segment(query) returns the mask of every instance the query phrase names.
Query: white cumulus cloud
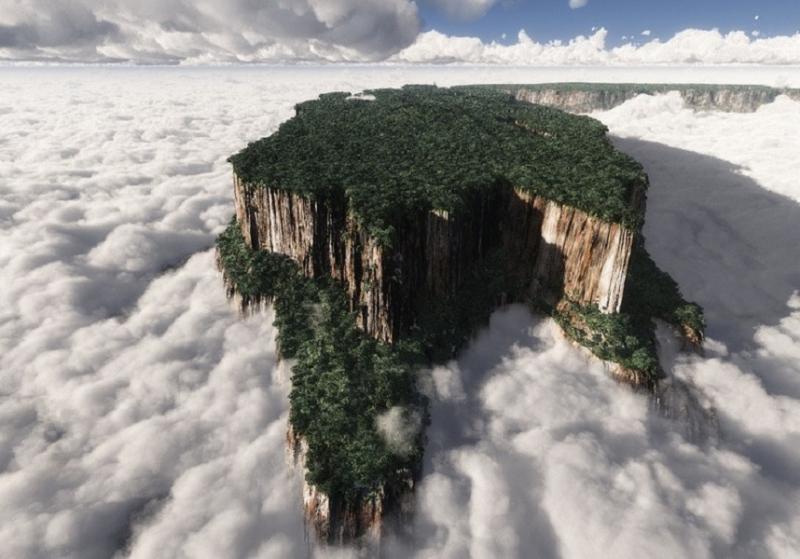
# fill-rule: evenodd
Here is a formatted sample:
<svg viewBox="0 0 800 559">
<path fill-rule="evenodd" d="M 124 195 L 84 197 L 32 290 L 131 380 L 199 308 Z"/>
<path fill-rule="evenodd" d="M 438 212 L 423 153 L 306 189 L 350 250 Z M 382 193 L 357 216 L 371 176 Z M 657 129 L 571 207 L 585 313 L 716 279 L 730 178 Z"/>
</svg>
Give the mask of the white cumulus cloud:
<svg viewBox="0 0 800 559">
<path fill-rule="evenodd" d="M 328 63 L 386 61 L 412 63 L 447 62 L 520 65 L 716 64 L 800 64 L 800 34 L 769 37 L 743 31 L 685 29 L 666 41 L 654 39 L 644 44 L 607 48 L 605 29 L 592 28 L 591 35 L 540 43 L 521 32 L 515 45 L 501 45 L 471 37 L 451 37 L 436 30 L 420 33 L 422 24 L 415 0 L 273 0 L 262 2 L 247 0 L 68 0 L 56 2 L 48 0 L 17 0 L 0 4 L 0 61 L 26 62 L 129 62 L 141 64 L 187 64 L 315 62 Z M 497 0 L 428 0 L 449 17 L 462 20 L 479 19 L 497 4 Z M 588 0 L 569 0 L 571 9 L 586 7 Z"/>
<path fill-rule="evenodd" d="M 605 45 L 607 30 L 601 28 L 589 36 L 579 36 L 566 43 L 557 41 L 543 44 L 535 41 L 523 30 L 518 33 L 517 42 L 510 45 L 504 45 L 494 42 L 486 44 L 476 37 L 451 37 L 436 31 L 429 31 L 421 34 L 415 43 L 394 56 L 392 60 L 399 62 L 421 63 L 440 62 L 465 62 L 487 64 L 530 65 L 556 65 L 593 63 L 600 64 L 605 63 L 608 57 Z"/>
<path fill-rule="evenodd" d="M 553 41 L 542 43 L 533 40 L 522 30 L 515 44 L 505 45 L 494 42 L 485 43 L 478 38 L 449 36 L 434 30 L 421 33 L 413 44 L 393 56 L 391 60 L 399 62 L 421 63 L 462 62 L 482 64 L 495 64 L 543 66 L 554 65 L 610 65 L 693 64 L 779 64 L 790 65 L 800 63 L 800 35 L 751 38 L 745 31 L 735 31 L 724 34 L 717 30 L 685 29 L 667 40 L 654 39 L 642 44 L 627 44 L 610 49 L 606 44 L 608 31 L 601 27 L 588 36 L 580 35 L 568 41 Z"/>
<path fill-rule="evenodd" d="M 0 59 L 103 61 L 126 60 L 149 63 L 191 62 L 200 63 L 294 60 L 371 60 L 384 58 L 411 43 L 418 33 L 420 24 L 416 4 L 409 0 L 287 0 L 263 2 L 244 0 L 139 0 L 70 0 L 66 2 L 52 2 L 48 0 L 20 0 L 0 5 Z"/>
</svg>

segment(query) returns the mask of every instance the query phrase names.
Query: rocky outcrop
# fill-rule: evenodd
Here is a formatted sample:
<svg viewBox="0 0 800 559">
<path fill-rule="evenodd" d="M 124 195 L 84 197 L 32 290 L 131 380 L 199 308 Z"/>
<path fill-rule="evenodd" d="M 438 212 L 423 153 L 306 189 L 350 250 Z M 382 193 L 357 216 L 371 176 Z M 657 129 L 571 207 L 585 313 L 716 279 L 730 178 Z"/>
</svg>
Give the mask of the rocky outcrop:
<svg viewBox="0 0 800 559">
<path fill-rule="evenodd" d="M 357 542 L 360 549 L 373 556 L 379 554 L 385 523 L 390 520 L 397 520 L 400 526 L 413 509 L 413 478 L 409 473 L 404 487 L 397 488 L 393 491 L 383 489 L 366 495 L 361 498 L 348 501 L 332 498 L 303 478 L 303 506 L 306 529 L 314 541 L 324 544 L 338 545 Z M 290 424 L 287 433 L 287 451 L 290 465 L 305 473 L 308 445 L 303 437 L 296 434 Z"/>
<path fill-rule="evenodd" d="M 388 284 L 390 279 L 385 270 L 386 258 L 378 243 L 363 232 L 347 213 L 344 201 L 317 202 L 296 194 L 282 190 L 249 186 L 234 175 L 234 198 L 236 214 L 246 241 L 251 248 L 266 250 L 288 256 L 297 262 L 307 277 L 321 277 L 327 274 L 340 281 L 347 291 L 352 308 L 358 311 L 359 326 L 374 337 L 391 342 L 397 332 L 392 313 L 391 291 Z"/>
<path fill-rule="evenodd" d="M 572 90 L 564 91 L 557 89 L 538 89 L 532 90 L 521 87 L 513 92 L 517 99 L 531 103 L 544 105 L 575 113 L 587 113 L 597 110 L 608 110 L 619 105 L 636 96 L 633 91 L 578 91 Z"/>
<path fill-rule="evenodd" d="M 634 233 L 618 224 L 607 223 L 574 208 L 555 203 L 516 189 L 514 195 L 524 210 L 533 214 L 529 219 L 528 231 L 523 231 L 525 238 L 538 239 L 538 248 L 527 255 L 526 262 L 533 267 L 533 276 L 530 285 L 531 294 L 549 299 L 552 304 L 564 297 L 581 304 L 596 304 L 603 312 L 618 312 L 621 304 L 627 269 Z M 516 220 L 512 216 L 509 220 L 507 239 L 511 242 L 518 238 L 520 232 Z M 512 248 L 508 254 L 520 254 Z"/>
<path fill-rule="evenodd" d="M 503 250 L 523 292 L 507 294 L 506 301 L 533 295 L 554 303 L 565 296 L 580 304 L 595 304 L 606 313 L 619 311 L 634 232 L 616 223 L 609 223 L 580 211 L 502 184 L 468 194 L 466 208 L 454 216 L 437 210 L 422 212 L 400 228 L 392 248 L 385 248 L 362 229 L 348 211 L 344 200 L 315 201 L 287 191 L 246 184 L 234 177 L 236 214 L 248 245 L 292 257 L 309 277 L 331 276 L 343 284 L 361 329 L 378 339 L 391 343 L 413 326 L 417 301 L 423 296 L 437 298 L 453 294 L 476 265 L 494 250 Z"/>
<path fill-rule="evenodd" d="M 779 95 L 784 94 L 796 99 L 800 99 L 800 92 L 793 90 L 783 90 L 764 87 L 732 87 L 669 85 L 645 86 L 631 85 L 627 87 L 623 85 L 610 85 L 606 88 L 601 85 L 587 84 L 585 89 L 571 83 L 569 87 L 529 86 L 518 86 L 505 88 L 519 100 L 548 106 L 575 113 L 584 113 L 609 110 L 641 94 L 655 94 L 678 90 L 686 105 L 697 110 L 716 110 L 730 112 L 753 112 L 763 105 L 773 102 Z"/>
<path fill-rule="evenodd" d="M 695 89 L 689 88 L 679 90 L 686 106 L 699 110 L 716 110 L 741 113 L 754 112 L 764 104 L 772 103 L 778 95 L 779 91 L 757 89 L 731 90 L 727 89 L 713 90 Z"/>
</svg>

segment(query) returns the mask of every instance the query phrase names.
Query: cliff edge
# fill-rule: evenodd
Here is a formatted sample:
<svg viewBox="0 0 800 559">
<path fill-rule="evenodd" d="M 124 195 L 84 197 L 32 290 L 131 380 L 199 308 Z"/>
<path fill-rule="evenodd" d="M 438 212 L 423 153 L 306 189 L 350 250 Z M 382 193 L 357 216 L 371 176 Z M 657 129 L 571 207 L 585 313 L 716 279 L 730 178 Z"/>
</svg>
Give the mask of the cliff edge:
<svg viewBox="0 0 800 559">
<path fill-rule="evenodd" d="M 683 300 L 676 284 L 647 255 L 641 233 L 648 180 L 640 165 L 612 147 L 602 123 L 522 101 L 497 89 L 416 87 L 373 91 L 359 97 L 337 92 L 296 106 L 296 114 L 273 135 L 253 143 L 232 157 L 236 216 L 218 242 L 218 260 L 228 291 L 246 312 L 273 302 L 281 354 L 298 359 L 293 369 L 289 446 L 305 473 L 304 506 L 306 517 L 318 540 L 330 543 L 358 542 L 378 546 L 386 519 L 401 520 L 410 514 L 412 490 L 419 475 L 427 416 L 426 400 L 416 389 L 416 375 L 421 366 L 453 357 L 499 305 L 521 301 L 554 316 L 568 335 L 614 366 L 617 379 L 652 390 L 661 374 L 655 351 L 654 317 L 672 323 L 690 344 L 702 342 L 703 320 L 700 308 Z"/>
<path fill-rule="evenodd" d="M 774 102 L 781 94 L 800 101 L 800 89 L 778 88 L 756 85 L 680 84 L 649 84 L 559 83 L 545 84 L 477 86 L 495 88 L 513 95 L 519 100 L 543 105 L 578 114 L 610 110 L 639 95 L 656 95 L 674 91 L 680 94 L 686 106 L 692 109 L 702 111 L 719 111 L 745 113 L 754 112 L 762 106 Z"/>
</svg>

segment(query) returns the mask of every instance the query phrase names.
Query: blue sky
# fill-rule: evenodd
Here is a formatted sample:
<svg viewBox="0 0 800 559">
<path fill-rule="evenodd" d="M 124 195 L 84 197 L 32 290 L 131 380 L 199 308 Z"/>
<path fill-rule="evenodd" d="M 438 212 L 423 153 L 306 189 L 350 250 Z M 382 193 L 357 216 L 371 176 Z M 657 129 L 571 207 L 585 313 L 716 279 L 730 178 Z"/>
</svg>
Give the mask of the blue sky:
<svg viewBox="0 0 800 559">
<path fill-rule="evenodd" d="M 500 0 L 482 17 L 474 21 L 457 21 L 447 17 L 430 2 L 424 0 L 418 3 L 426 30 L 435 29 L 446 34 L 478 36 L 484 41 L 515 42 L 518 30 L 524 27 L 530 36 L 538 41 L 565 40 L 580 34 L 589 34 L 594 26 L 607 28 L 609 32 L 609 45 L 620 43 L 622 36 L 638 35 L 645 29 L 652 29 L 652 37 L 667 39 L 677 32 L 690 27 L 707 29 L 718 28 L 723 32 L 734 30 L 759 31 L 762 36 L 790 35 L 800 31 L 800 0 L 775 0 L 758 2 L 742 0 L 676 0 L 653 2 L 634 0 L 590 0 L 586 6 L 578 9 L 570 9 L 567 0 Z M 507 36 L 505 41 L 500 38 L 504 32 Z"/>
<path fill-rule="evenodd" d="M 388 60 L 418 63 L 445 61 L 522 64 L 740 63 L 800 65 L 800 0 L 656 0 L 445 0 L 168 0 L 0 0 L 0 61 L 26 61 L 166 64 L 189 63 L 195 64 L 310 61 L 331 62 L 378 62 Z M 608 30 L 602 41 L 577 41 L 568 47 L 538 46 L 554 40 L 567 41 L 601 27 Z M 507 45 L 515 44 L 521 28 L 539 45 L 522 44 L 506 49 L 486 46 L 494 40 Z M 657 38 L 662 42 L 639 50 L 631 48 L 614 53 L 614 47 L 629 42 L 641 44 Z M 742 41 L 740 36 L 724 36 L 732 30 L 745 31 L 752 38 L 783 37 L 772 41 Z M 678 40 L 668 42 L 679 32 L 689 29 L 705 30 L 682 34 Z M 571 10 L 569 3 L 585 6 Z M 477 36 L 481 41 L 459 39 Z M 423 31 L 438 30 L 443 36 Z"/>
</svg>

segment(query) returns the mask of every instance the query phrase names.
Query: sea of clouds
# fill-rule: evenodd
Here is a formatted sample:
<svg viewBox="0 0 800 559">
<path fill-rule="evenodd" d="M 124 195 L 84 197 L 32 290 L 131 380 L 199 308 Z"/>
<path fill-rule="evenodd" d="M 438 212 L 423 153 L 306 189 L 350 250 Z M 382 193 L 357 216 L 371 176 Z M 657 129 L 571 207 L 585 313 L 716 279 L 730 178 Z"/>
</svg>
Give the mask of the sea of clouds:
<svg viewBox="0 0 800 559">
<path fill-rule="evenodd" d="M 793 35 L 757 38 L 741 30 L 723 33 L 716 29 L 685 29 L 664 40 L 642 36 L 643 42 L 631 39 L 616 47 L 608 46 L 609 32 L 604 28 L 594 28 L 590 34 L 577 36 L 567 41 L 540 42 L 529 36 L 524 29 L 518 31 L 516 43 L 486 42 L 477 37 L 447 35 L 436 30 L 422 32 L 411 45 L 391 57 L 391 61 L 418 63 L 460 63 L 514 65 L 591 65 L 704 64 L 796 64 L 800 58 L 800 32 Z"/>
<path fill-rule="evenodd" d="M 754 82 L 800 86 L 797 69 L 549 70 L 327 67 L 246 69 L 68 68 L 0 70 L 0 451 L 0 556 L 18 558 L 285 557 L 328 554 L 310 548 L 303 531 L 299 475 L 287 467 L 284 453 L 289 367 L 277 361 L 270 315 L 240 319 L 228 306 L 210 246 L 233 212 L 228 155 L 291 117 L 293 104 L 324 91 L 419 83 L 522 82 L 574 80 Z M 799 104 L 783 98 L 753 114 L 694 113 L 675 94 L 638 98 L 598 116 L 611 128 L 615 144 L 641 161 L 652 178 L 645 235 L 656 261 L 678 279 L 686 295 L 707 307 L 709 334 L 704 357 L 681 355 L 665 327 L 660 334 L 664 362 L 672 376 L 687 383 L 716 417 L 702 437 L 687 431 L 680 418 L 690 412 L 689 403 L 676 398 L 671 420 L 654 411 L 649 399 L 611 381 L 604 366 L 565 340 L 552 322 L 517 306 L 501 310 L 458 360 L 425 373 L 420 383 L 432 398 L 432 423 L 412 536 L 391 542 L 393 555 L 423 557 L 625 557 L 796 557 L 800 544 L 800 232 Z"/>
</svg>

